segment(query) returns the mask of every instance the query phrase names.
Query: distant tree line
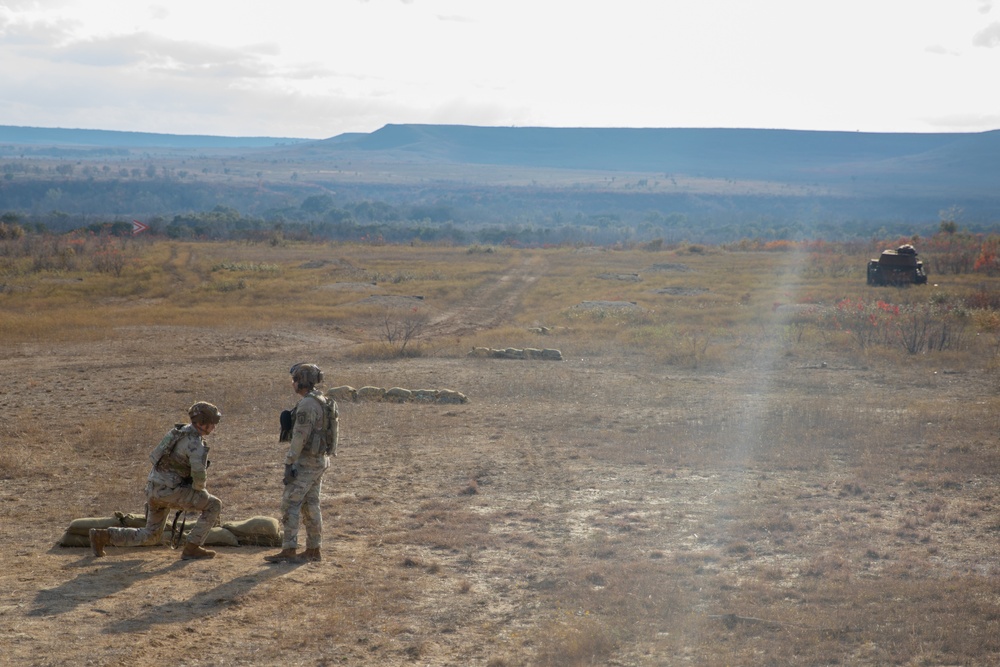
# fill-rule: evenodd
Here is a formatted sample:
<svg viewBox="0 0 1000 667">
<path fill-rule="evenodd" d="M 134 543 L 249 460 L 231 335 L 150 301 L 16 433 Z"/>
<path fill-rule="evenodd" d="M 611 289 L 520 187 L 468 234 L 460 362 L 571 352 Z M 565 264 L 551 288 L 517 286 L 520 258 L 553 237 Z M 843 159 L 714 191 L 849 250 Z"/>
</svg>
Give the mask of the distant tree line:
<svg viewBox="0 0 1000 667">
<path fill-rule="evenodd" d="M 569 224 L 550 228 L 528 225 L 484 226 L 463 229 L 452 222 L 418 225 L 406 221 L 358 223 L 353 217 L 338 220 L 276 221 L 249 217 L 232 208 L 218 206 L 208 212 L 175 216 L 170 220 L 158 217 L 147 220 L 149 231 L 142 237 L 201 240 L 236 240 L 277 245 L 293 241 L 339 240 L 374 244 L 433 243 L 466 244 L 477 247 L 484 245 L 532 246 L 599 245 L 640 248 L 655 251 L 684 244 L 666 242 L 662 236 L 649 239 L 634 236 L 614 224 L 577 225 Z M 120 274 L 130 259 L 132 222 L 122 220 L 93 222 L 58 234 L 13 212 L 0 213 L 0 257 L 32 257 L 34 270 L 67 270 L 75 267 L 82 257 L 89 257 L 96 271 Z M 925 236 L 917 235 L 872 237 L 866 241 L 838 242 L 843 249 L 862 242 L 873 253 L 907 244 L 916 245 L 931 274 L 1000 273 L 1000 233 L 982 234 L 963 229 L 945 212 L 936 232 Z M 793 240 L 770 240 L 757 237 L 746 237 L 720 245 L 733 252 L 762 252 L 805 251 L 815 255 L 810 264 L 822 268 L 824 256 L 836 257 L 840 252 L 829 239 Z M 687 243 L 688 248 L 704 247 Z M 306 208 L 317 206 L 314 200 Z"/>
<path fill-rule="evenodd" d="M 143 168 L 64 164 L 50 169 L 56 176 L 35 174 L 30 162 L 3 164 L 4 178 L 0 180 L 0 210 L 15 216 L 24 230 L 60 233 L 93 225 L 129 225 L 135 217 L 153 226 L 152 233 L 174 238 L 236 239 L 311 238 L 354 241 L 377 238 L 390 243 L 427 242 L 533 245 L 638 243 L 660 238 L 665 242 L 726 243 L 741 239 L 792 240 L 823 238 L 831 241 L 934 234 L 938 223 L 927 211 L 937 211 L 932 202 L 913 202 L 912 198 L 859 200 L 813 197 L 672 195 L 548 188 L 513 187 L 358 184 L 294 180 L 274 182 L 188 180 L 180 177 L 180 172 L 150 164 Z M 963 225 L 970 233 L 988 233 L 1000 229 L 1000 221 Z M 116 175 L 116 169 L 128 171 L 128 177 Z M 100 172 L 87 177 L 85 170 Z"/>
</svg>

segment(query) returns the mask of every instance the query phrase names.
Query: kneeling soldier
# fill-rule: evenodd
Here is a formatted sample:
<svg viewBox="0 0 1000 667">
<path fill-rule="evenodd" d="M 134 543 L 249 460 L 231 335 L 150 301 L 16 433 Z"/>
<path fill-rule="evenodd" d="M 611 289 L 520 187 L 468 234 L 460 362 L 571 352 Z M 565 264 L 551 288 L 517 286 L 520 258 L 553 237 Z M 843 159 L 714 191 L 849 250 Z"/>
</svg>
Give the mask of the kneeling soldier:
<svg viewBox="0 0 1000 667">
<path fill-rule="evenodd" d="M 163 439 L 149 457 L 153 464 L 146 487 L 147 509 L 146 526 L 142 528 L 123 528 L 91 529 L 89 535 L 94 557 L 104 557 L 106 546 L 130 547 L 156 544 L 161 540 L 170 509 L 201 511 L 200 516 L 194 528 L 190 531 L 181 556 L 184 560 L 214 558 L 216 552 L 202 548 L 209 532 L 220 516 L 222 505 L 220 500 L 207 492 L 206 488 L 209 449 L 202 439 L 214 431 L 222 416 L 218 408 L 210 403 L 197 402 L 189 410 L 190 424 L 178 424 Z"/>
</svg>

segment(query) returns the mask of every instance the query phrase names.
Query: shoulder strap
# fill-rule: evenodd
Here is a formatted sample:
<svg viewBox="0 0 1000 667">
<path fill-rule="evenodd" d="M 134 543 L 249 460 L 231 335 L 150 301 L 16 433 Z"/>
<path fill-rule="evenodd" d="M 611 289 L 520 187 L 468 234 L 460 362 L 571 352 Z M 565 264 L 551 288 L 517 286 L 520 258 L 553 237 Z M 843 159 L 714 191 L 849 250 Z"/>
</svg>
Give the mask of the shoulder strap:
<svg viewBox="0 0 1000 667">
<path fill-rule="evenodd" d="M 163 458 L 173 453 L 177 443 L 184 435 L 184 428 L 187 424 L 175 424 L 173 428 L 169 431 L 151 453 L 149 458 L 154 466 L 158 465 Z"/>
</svg>

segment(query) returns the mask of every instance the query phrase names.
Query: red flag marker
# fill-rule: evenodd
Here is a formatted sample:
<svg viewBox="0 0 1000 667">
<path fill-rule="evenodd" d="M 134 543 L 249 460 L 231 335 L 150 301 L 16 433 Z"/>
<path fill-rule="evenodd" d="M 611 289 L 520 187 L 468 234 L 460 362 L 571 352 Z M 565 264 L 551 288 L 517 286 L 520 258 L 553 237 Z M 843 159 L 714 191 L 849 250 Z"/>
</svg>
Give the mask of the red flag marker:
<svg viewBox="0 0 1000 667">
<path fill-rule="evenodd" d="M 132 231 L 133 235 L 140 233 L 149 229 L 148 225 L 137 220 L 132 220 Z"/>
</svg>

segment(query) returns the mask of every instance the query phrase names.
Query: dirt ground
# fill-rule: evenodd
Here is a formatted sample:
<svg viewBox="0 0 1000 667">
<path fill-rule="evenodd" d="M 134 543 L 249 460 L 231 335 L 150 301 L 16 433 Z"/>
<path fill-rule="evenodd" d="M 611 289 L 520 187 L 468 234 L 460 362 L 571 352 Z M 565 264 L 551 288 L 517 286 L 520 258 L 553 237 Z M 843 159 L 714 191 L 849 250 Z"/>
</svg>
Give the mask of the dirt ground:
<svg viewBox="0 0 1000 667">
<path fill-rule="evenodd" d="M 971 578 L 989 589 L 1000 570 L 995 552 L 997 481 L 989 469 L 933 470 L 934 453 L 964 446 L 955 424 L 926 424 L 918 438 L 879 446 L 897 448 L 889 460 L 821 433 L 810 458 L 768 466 L 747 449 L 755 417 L 792 396 L 829 396 L 849 409 L 873 409 L 850 398 L 907 390 L 909 402 L 948 400 L 969 405 L 996 397 L 995 378 L 983 372 L 939 373 L 889 379 L 867 368 L 775 358 L 728 372 L 666 369 L 638 358 L 581 356 L 552 336 L 538 346 L 563 348 L 564 362 L 429 357 L 383 362 L 351 361 L 346 353 L 357 341 L 320 328 L 233 332 L 222 321 L 217 328 L 135 327 L 90 344 L 23 344 L 0 352 L 0 405 L 5 416 L 0 502 L 0 649 L 4 663 L 20 665 L 245 664 L 323 665 L 752 664 L 745 659 L 727 660 L 723 647 L 738 620 L 768 622 L 767 611 L 748 602 L 764 584 L 787 592 L 772 598 L 779 644 L 793 646 L 815 629 L 856 632 L 840 615 L 812 615 L 810 632 L 798 630 L 783 607 L 810 573 L 825 568 L 849 571 L 860 586 L 884 569 L 911 564 L 915 579 Z M 216 402 L 225 416 L 211 443 L 209 489 L 223 500 L 223 520 L 279 515 L 283 450 L 277 442 L 277 412 L 294 404 L 286 369 L 304 359 L 320 364 L 330 385 L 455 389 L 469 396 L 466 405 L 341 403 L 342 450 L 324 484 L 324 561 L 302 565 L 271 565 L 262 560 L 271 547 L 222 548 L 214 561 L 184 562 L 167 546 L 110 550 L 98 560 L 85 549 L 54 546 L 72 519 L 141 510 L 148 450 L 195 399 Z M 470 297 L 464 308 L 435 314 L 433 335 L 460 337 L 502 321 L 537 274 L 526 264 Z M 828 653 L 839 664 L 877 664 L 878 648 L 841 637 Z M 716 452 L 683 453 L 701 425 L 718 425 L 720 410 L 736 415 L 729 430 L 717 429 Z M 923 521 L 935 499 L 957 521 Z M 756 664 L 796 664 L 794 656 L 770 655 Z M 866 466 L 896 466 L 890 473 L 865 475 Z M 139 423 L 143 429 L 143 440 L 126 431 Z"/>
</svg>

